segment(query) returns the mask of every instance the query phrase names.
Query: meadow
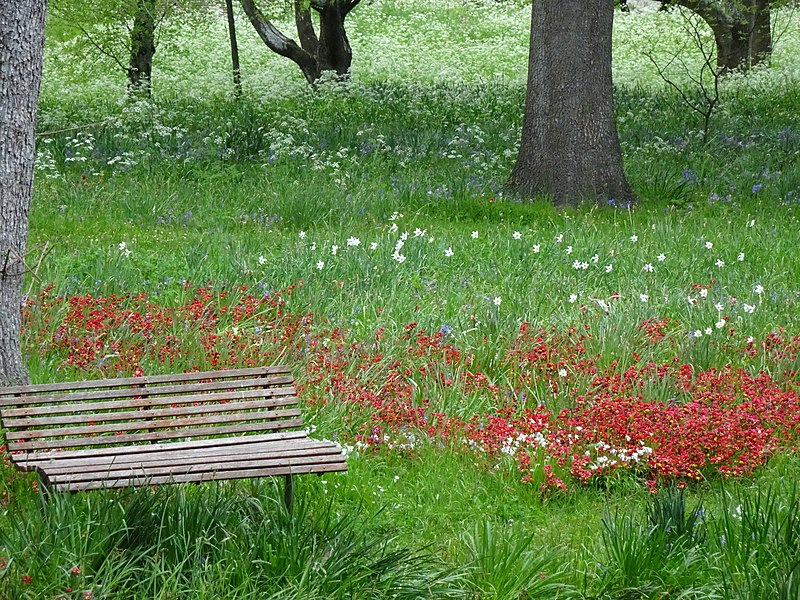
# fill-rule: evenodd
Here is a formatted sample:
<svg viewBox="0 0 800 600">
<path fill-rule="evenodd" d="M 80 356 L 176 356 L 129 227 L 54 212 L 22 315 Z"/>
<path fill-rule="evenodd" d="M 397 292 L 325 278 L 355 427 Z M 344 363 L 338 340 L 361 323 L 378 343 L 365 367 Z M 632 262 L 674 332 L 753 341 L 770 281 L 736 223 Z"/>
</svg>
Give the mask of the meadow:
<svg viewBox="0 0 800 600">
<path fill-rule="evenodd" d="M 796 598 L 800 592 L 800 492 L 797 488 L 800 409 L 800 129 L 800 17 L 787 9 L 776 14 L 777 47 L 769 68 L 726 78 L 706 144 L 698 117 L 661 78 L 651 62 L 682 56 L 671 77 L 691 95 L 700 53 L 686 40 L 680 13 L 617 14 L 614 43 L 616 106 L 627 175 L 641 202 L 636 209 L 614 204 L 555 211 L 546 200 L 521 201 L 503 188 L 515 160 L 524 101 L 529 9 L 519 3 L 380 0 L 356 8 L 348 22 L 354 54 L 353 81 L 308 89 L 295 66 L 270 55 L 241 18 L 244 97 L 232 98 L 223 19 L 215 12 L 174 16 L 162 26 L 150 102 L 126 100 L 124 74 L 80 39 L 66 23 L 51 18 L 40 109 L 35 195 L 31 212 L 23 339 L 31 379 L 40 382 L 264 364 L 293 365 L 307 421 L 315 436 L 337 441 L 348 453 L 349 473 L 297 480 L 298 506 L 291 516 L 282 508 L 280 488 L 270 481 L 55 496 L 44 502 L 35 478 L 0 466 L 0 596 L 10 598 Z"/>
</svg>

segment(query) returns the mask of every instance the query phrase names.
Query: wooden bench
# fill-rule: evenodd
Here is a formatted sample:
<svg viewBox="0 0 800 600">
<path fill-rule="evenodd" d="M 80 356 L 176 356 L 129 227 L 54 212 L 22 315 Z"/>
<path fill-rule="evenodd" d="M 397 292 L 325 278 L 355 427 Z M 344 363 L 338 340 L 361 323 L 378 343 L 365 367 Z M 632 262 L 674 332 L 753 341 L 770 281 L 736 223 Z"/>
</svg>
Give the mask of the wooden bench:
<svg viewBox="0 0 800 600">
<path fill-rule="evenodd" d="M 24 471 L 37 470 L 47 490 L 74 491 L 285 475 L 285 502 L 291 510 L 294 475 L 348 470 L 342 452 L 333 442 L 310 439 L 304 430 L 293 380 L 288 367 L 275 366 L 0 388 L 0 418 L 13 465 Z"/>
</svg>

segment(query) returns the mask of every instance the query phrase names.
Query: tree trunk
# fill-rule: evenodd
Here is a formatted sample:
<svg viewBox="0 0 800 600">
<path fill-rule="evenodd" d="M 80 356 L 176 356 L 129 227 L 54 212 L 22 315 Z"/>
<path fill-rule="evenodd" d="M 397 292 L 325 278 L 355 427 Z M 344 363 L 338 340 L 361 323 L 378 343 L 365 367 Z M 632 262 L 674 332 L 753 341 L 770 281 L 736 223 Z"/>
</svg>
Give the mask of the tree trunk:
<svg viewBox="0 0 800 600">
<path fill-rule="evenodd" d="M 251 23 L 267 47 L 278 54 L 290 59 L 297 64 L 308 82 L 314 85 L 325 71 L 334 72 L 337 78 L 347 77 L 352 61 L 352 51 L 345 30 L 344 23 L 347 16 L 360 0 L 295 0 L 295 23 L 300 41 L 299 45 L 276 28 L 258 9 L 253 0 L 241 0 L 242 6 Z M 310 11 L 312 8 L 319 13 L 320 26 L 319 37 L 315 31 Z"/>
<path fill-rule="evenodd" d="M 509 184 L 512 189 L 529 199 L 540 194 L 551 195 L 553 203 L 575 205 L 586 199 L 628 205 L 636 200 L 623 172 L 621 151 L 613 109 L 613 90 L 611 74 L 611 48 L 614 5 L 612 0 L 576 0 L 568 2 L 553 0 L 533 0 L 527 96 L 520 150 Z"/>
<path fill-rule="evenodd" d="M 752 67 L 768 59 L 772 51 L 770 0 L 736 0 L 732 2 L 722 2 L 718 0 L 676 0 L 676 3 L 694 12 L 705 21 L 714 34 L 717 53 L 717 69 L 722 74 L 735 70 L 746 71 Z"/>
<path fill-rule="evenodd" d="M 317 61 L 320 73 L 327 71 L 335 72 L 339 78 L 348 76 L 352 61 L 352 51 L 345 30 L 344 23 L 349 2 L 336 1 L 328 3 L 325 8 L 319 11 L 320 19 L 320 26 L 319 45 L 317 51 Z"/>
<path fill-rule="evenodd" d="M 130 58 L 128 73 L 128 86 L 130 95 L 139 95 L 150 98 L 151 92 L 152 59 L 155 53 L 156 0 L 138 0 L 131 35 Z"/>
<path fill-rule="evenodd" d="M 232 67 L 234 90 L 234 97 L 238 99 L 242 96 L 242 91 L 240 67 L 238 44 L 236 34 L 234 13 L 233 12 L 233 0 L 226 0 L 226 7 L 231 53 Z"/>
<path fill-rule="evenodd" d="M 0 2 L 0 204 L 1 208 L 0 221 L 0 385 L 28 383 L 28 375 L 23 362 L 19 339 L 21 323 L 21 285 L 26 268 L 24 260 L 26 249 L 28 225 L 28 213 L 32 194 L 36 111 L 41 77 L 45 24 L 46 0 L 16 0 L 12 2 Z"/>
</svg>

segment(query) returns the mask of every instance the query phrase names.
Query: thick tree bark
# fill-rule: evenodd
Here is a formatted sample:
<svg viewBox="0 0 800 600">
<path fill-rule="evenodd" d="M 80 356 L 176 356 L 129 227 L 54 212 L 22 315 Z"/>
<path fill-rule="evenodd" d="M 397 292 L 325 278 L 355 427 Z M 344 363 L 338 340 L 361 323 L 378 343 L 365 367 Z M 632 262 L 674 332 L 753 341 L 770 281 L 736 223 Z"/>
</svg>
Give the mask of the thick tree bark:
<svg viewBox="0 0 800 600">
<path fill-rule="evenodd" d="M 724 2 L 720 0 L 675 0 L 675 4 L 683 6 L 694 12 L 707 23 L 714 35 L 717 51 L 717 68 L 720 73 L 726 73 L 735 70 L 745 71 L 769 58 L 772 48 L 770 0 L 737 0 Z"/>
<path fill-rule="evenodd" d="M 611 46 L 614 5 L 612 0 L 533 0 L 527 96 L 520 150 L 509 184 L 512 189 L 528 198 L 543 194 L 551 195 L 553 203 L 574 205 L 587 200 L 627 204 L 636 200 L 624 174 L 613 106 L 613 90 L 611 74 Z"/>
<path fill-rule="evenodd" d="M 346 33 L 344 23 L 347 15 L 361 0 L 295 0 L 295 22 L 300 44 L 288 37 L 275 27 L 258 9 L 253 0 L 241 0 L 242 6 L 251 23 L 267 47 L 278 54 L 290 59 L 297 64 L 308 82 L 312 84 L 316 83 L 325 71 L 333 72 L 338 78 L 347 77 L 352 63 L 352 51 Z M 310 9 L 315 10 L 319 15 L 320 26 L 319 35 L 315 32 L 311 16 Z"/>
<path fill-rule="evenodd" d="M 28 376 L 22 358 L 19 339 L 21 323 L 21 285 L 26 268 L 24 258 L 26 250 L 29 208 L 32 194 L 36 111 L 42 70 L 46 5 L 46 0 L 16 0 L 12 2 L 0 2 L 0 208 L 0 336 L 0 385 L 26 383 Z"/>
<path fill-rule="evenodd" d="M 152 63 L 155 52 L 156 0 L 138 0 L 131 36 L 130 57 L 128 72 L 128 82 L 129 92 L 133 95 L 151 96 L 151 87 Z"/>
<path fill-rule="evenodd" d="M 235 19 L 233 11 L 233 0 L 226 0 L 226 8 L 231 54 L 234 91 L 234 95 L 238 100 L 242 95 L 240 64 L 237 38 L 236 36 Z"/>
</svg>

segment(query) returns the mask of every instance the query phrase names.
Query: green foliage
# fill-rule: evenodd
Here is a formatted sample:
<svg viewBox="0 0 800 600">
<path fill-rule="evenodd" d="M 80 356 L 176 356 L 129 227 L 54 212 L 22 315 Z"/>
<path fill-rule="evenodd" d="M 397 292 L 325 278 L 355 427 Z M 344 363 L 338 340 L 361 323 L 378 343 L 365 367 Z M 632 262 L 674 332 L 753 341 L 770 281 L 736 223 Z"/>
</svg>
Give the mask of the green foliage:
<svg viewBox="0 0 800 600">
<path fill-rule="evenodd" d="M 156 57 L 154 101 L 124 103 L 125 81 L 101 55 L 83 61 L 86 45 L 53 18 L 39 123 L 36 191 L 31 213 L 31 277 L 24 290 L 34 297 L 51 281 L 54 296 L 146 292 L 165 305 L 183 305 L 206 280 L 236 299 L 236 285 L 263 295 L 303 281 L 283 309 L 319 319 L 315 332 L 342 327 L 383 352 L 380 364 L 349 363 L 341 372 L 370 374 L 405 355 L 409 340 L 398 341 L 408 323 L 439 333 L 470 361 L 441 374 L 425 372 L 423 357 L 404 365 L 413 407 L 425 400 L 449 415 L 466 418 L 509 401 L 477 388 L 468 392 L 447 386 L 445 379 L 479 371 L 505 390 L 521 374 L 502 358 L 513 348 L 522 320 L 536 327 L 591 325 L 582 347 L 600 370 L 618 364 L 618 372 L 678 360 L 699 368 L 740 366 L 753 375 L 764 369 L 789 388 L 798 358 L 759 341 L 798 334 L 800 136 L 796 130 L 798 33 L 791 25 L 776 48 L 772 68 L 727 80 L 709 146 L 703 144 L 694 118 L 662 84 L 640 49 L 645 40 L 663 57 L 687 43 L 673 14 L 617 14 L 615 40 L 616 105 L 628 176 L 642 200 L 640 209 L 593 207 L 557 212 L 545 201 L 525 205 L 503 192 L 520 133 L 530 8 L 519 2 L 367 2 L 353 13 L 354 81 L 311 92 L 292 67 L 271 59 L 251 32 L 242 33 L 245 96 L 231 100 L 224 24 L 215 10 L 188 10 L 165 19 Z M 420 441 L 405 448 L 365 450 L 350 459 L 348 475 L 300 479 L 295 514 L 287 515 L 272 481 L 51 497 L 46 503 L 34 489 L 35 477 L 0 466 L 0 596 L 10 598 L 94 596 L 136 598 L 510 598 L 583 596 L 589 598 L 793 598 L 798 594 L 797 494 L 789 483 L 800 470 L 794 457 L 771 457 L 754 484 L 706 481 L 688 492 L 667 487 L 652 498 L 636 475 L 609 477 L 606 485 L 576 487 L 567 495 L 541 493 L 546 475 L 538 468 L 526 484 L 515 470 L 518 455 L 456 452 L 451 445 Z M 32 315 L 23 336 L 33 380 L 56 381 L 88 376 L 69 364 L 57 330 L 70 308 L 65 304 L 56 312 Z M 513 396 L 559 412 L 595 379 L 587 374 L 559 374 L 556 366 L 550 377 L 536 376 Z M 332 403 L 305 411 L 322 435 L 349 434 L 370 416 L 367 408 Z M 148 370 L 192 368 L 205 358 L 201 331 L 176 331 L 187 352 L 169 363 L 146 362 Z M 95 32 L 111 31 L 117 5 L 73 1 Z M 654 378 L 632 393 L 663 403 L 685 403 L 690 392 L 675 394 L 675 382 Z M 639 323 L 668 317 L 658 345 Z M 115 332 L 95 339 L 101 351 L 131 330 L 126 322 Z M 223 338 L 237 326 L 227 315 L 211 333 Z M 404 231 L 403 263 L 392 256 Z M 102 360 L 113 368 L 115 357 L 103 351 Z"/>
</svg>

